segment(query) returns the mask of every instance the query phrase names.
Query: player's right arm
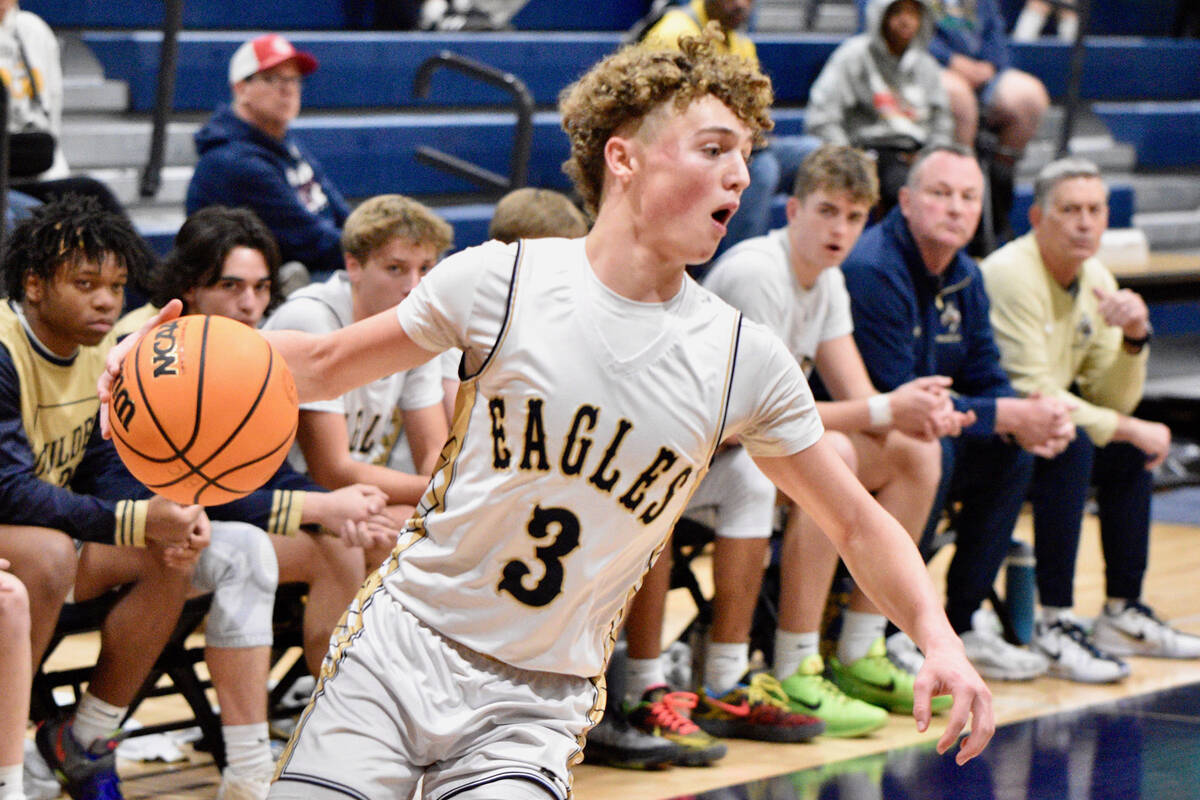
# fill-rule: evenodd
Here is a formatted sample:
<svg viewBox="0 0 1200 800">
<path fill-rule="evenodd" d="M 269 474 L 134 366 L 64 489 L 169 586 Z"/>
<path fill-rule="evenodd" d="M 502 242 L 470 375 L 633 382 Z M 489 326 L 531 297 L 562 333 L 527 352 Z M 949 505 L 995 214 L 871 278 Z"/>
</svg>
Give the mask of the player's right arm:
<svg viewBox="0 0 1200 800">
<path fill-rule="evenodd" d="M 295 331 L 260 331 L 284 358 L 294 378 L 301 403 L 335 398 L 356 387 L 393 373 L 413 368 L 433 358 L 437 353 L 423 349 L 410 338 L 398 321 L 395 310 L 389 309 L 357 323 L 326 334 L 316 335 Z M 106 439 L 110 436 L 107 409 L 114 381 L 121 372 L 122 361 L 142 337 L 159 323 L 178 317 L 183 305 L 178 300 L 172 300 L 134 334 L 126 337 L 109 352 L 105 369 L 98 381 L 98 392 L 102 405 L 100 418 L 102 432 Z"/>
</svg>

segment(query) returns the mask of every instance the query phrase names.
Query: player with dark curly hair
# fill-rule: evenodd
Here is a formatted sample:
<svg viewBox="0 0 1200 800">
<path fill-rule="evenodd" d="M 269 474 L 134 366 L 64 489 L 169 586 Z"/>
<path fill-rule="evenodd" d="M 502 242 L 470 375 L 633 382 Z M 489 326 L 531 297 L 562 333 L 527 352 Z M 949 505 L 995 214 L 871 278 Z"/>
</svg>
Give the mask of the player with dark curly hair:
<svg viewBox="0 0 1200 800">
<path fill-rule="evenodd" d="M 130 587 L 105 619 L 98 661 L 72 719 L 46 722 L 38 731 L 39 749 L 74 798 L 119 798 L 112 738 L 176 623 L 188 587 L 191 565 L 208 540 L 208 520 L 200 506 L 182 507 L 165 499 L 107 501 L 74 491 L 81 479 L 92 477 L 97 454 L 108 446 L 92 436 L 99 404 L 91 388 L 101 372 L 130 272 L 139 266 L 140 243 L 129 223 L 89 198 L 69 197 L 41 207 L 15 228 L 4 261 L 4 280 L 10 297 L 0 305 L 0 537 L 0 555 L 28 590 L 32 664 L 39 664 L 49 644 L 63 603 L 72 595 L 77 602 L 97 597 L 122 584 Z"/>
</svg>

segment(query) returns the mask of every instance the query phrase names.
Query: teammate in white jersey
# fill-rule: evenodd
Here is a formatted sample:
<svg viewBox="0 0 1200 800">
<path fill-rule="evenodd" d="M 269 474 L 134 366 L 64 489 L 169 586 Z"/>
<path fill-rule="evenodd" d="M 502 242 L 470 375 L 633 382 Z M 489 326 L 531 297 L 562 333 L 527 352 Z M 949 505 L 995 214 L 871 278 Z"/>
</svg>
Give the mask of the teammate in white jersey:
<svg viewBox="0 0 1200 800">
<path fill-rule="evenodd" d="M 763 237 L 745 241 L 727 252 L 705 279 L 705 286 L 780 336 L 807 376 L 816 368 L 833 401 L 817 404 L 830 441 L 876 499 L 917 540 L 927 520 L 940 473 L 939 436 L 956 435 L 974 418 L 954 411 L 947 389 L 950 379 L 938 376 L 919 378 L 882 395 L 872 386 L 853 338 L 849 298 L 838 266 L 855 245 L 878 195 L 874 164 L 864 153 L 849 147 L 825 145 L 805 159 L 787 206 L 787 225 Z M 839 686 L 854 698 L 895 711 L 911 712 L 914 676 L 896 666 L 885 654 L 883 640 L 886 619 L 860 589 L 854 589 L 844 616 L 833 673 L 837 685 L 826 680 L 818 649 L 820 624 L 838 555 L 809 515 L 796 505 L 790 507 L 780 555 L 780 601 L 773 670 L 794 709 L 825 719 L 827 735 L 860 735 L 886 723 L 886 714 L 844 696 Z M 747 647 L 710 656 L 708 689 L 723 690 L 722 678 L 736 680 L 746 668 Z M 753 540 L 730 555 L 738 564 L 720 567 L 752 578 L 763 561 L 762 539 Z M 741 589 L 738 620 L 747 634 L 756 596 Z M 757 583 L 750 579 L 725 583 L 725 587 Z"/>
<path fill-rule="evenodd" d="M 395 520 L 402 525 L 421 496 L 447 434 L 441 370 L 435 362 L 386 376 L 332 399 L 302 403 L 292 463 L 300 471 L 307 471 L 314 481 L 333 490 L 358 483 L 377 486 L 386 493 Z M 343 228 L 342 239 L 346 269 L 335 272 L 328 280 L 295 291 L 264 321 L 264 330 L 294 329 L 316 334 L 338 330 L 401 302 L 452 244 L 452 227 L 423 205 L 402 195 L 382 195 L 366 200 L 351 213 Z M 374 568 L 395 545 L 394 537 L 380 548 L 368 550 L 368 561 Z"/>
<path fill-rule="evenodd" d="M 425 798 L 566 798 L 570 788 L 569 768 L 604 702 L 600 676 L 624 602 L 655 557 L 723 437 L 737 434 L 764 472 L 819 520 L 871 595 L 928 653 L 917 687 L 915 715 L 921 730 L 929 724 L 931 694 L 952 693 L 956 701 L 939 749 L 948 750 L 973 716 L 972 731 L 957 754 L 960 763 L 981 752 L 994 730 L 990 694 L 967 661 L 908 535 L 869 496 L 827 442 L 801 371 L 778 339 L 685 277 L 685 265 L 710 259 L 749 180 L 746 164 L 754 139 L 769 127 L 770 82 L 744 59 L 716 54 L 711 39 L 694 38 L 675 53 L 626 49 L 603 60 L 568 91 L 561 106 L 573 153 L 567 167 L 597 219 L 587 238 L 484 245 L 448 258 L 396 309 L 324 336 L 274 331 L 270 337 L 291 366 L 301 398 L 331 397 L 378 377 L 428 361 L 448 346 L 464 350 L 463 381 L 449 440 L 429 488 L 393 555 L 366 583 L 334 643 L 313 699 L 280 763 L 272 798 L 406 797 L 422 777 Z M 100 394 L 106 400 L 122 352 L 115 352 Z"/>
</svg>

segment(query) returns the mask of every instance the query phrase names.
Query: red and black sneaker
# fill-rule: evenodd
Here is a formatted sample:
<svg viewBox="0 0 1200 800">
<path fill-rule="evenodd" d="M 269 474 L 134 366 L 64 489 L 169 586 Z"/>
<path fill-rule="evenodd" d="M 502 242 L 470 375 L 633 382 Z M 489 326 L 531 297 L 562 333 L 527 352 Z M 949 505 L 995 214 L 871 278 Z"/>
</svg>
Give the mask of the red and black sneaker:
<svg viewBox="0 0 1200 800">
<path fill-rule="evenodd" d="M 697 704 L 697 695 L 690 692 L 673 692 L 665 685 L 650 687 L 643 695 L 641 702 L 626 711 L 631 724 L 642 731 L 668 740 L 679 747 L 673 763 L 685 766 L 706 766 L 723 757 L 727 750 L 725 745 L 703 730 L 689 717 L 689 713 Z"/>
<path fill-rule="evenodd" d="M 705 692 L 700 695 L 694 720 L 703 729 L 714 736 L 774 742 L 805 742 L 824 732 L 825 724 L 821 719 L 791 711 L 787 695 L 777 679 L 769 673 L 763 672 L 754 675 L 747 685 L 738 685 L 720 697 L 714 697 Z"/>
</svg>

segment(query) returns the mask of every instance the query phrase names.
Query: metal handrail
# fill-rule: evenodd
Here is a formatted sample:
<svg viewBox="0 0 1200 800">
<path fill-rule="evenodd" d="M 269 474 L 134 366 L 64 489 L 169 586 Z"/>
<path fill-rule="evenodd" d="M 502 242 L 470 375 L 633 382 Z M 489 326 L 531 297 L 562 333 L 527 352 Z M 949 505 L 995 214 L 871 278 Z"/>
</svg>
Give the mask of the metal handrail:
<svg viewBox="0 0 1200 800">
<path fill-rule="evenodd" d="M 140 182 L 139 193 L 142 198 L 151 198 L 156 196 L 162 185 L 161 174 L 164 164 L 169 118 L 172 112 L 178 56 L 178 38 L 182 25 L 183 0 L 164 0 L 165 12 L 154 108 L 151 139 L 148 157 Z"/>
<path fill-rule="evenodd" d="M 533 99 L 525 84 L 513 74 L 449 51 L 442 51 L 423 62 L 418 69 L 413 86 L 414 94 L 421 99 L 428 96 L 432 77 L 439 69 L 448 68 L 480 81 L 504 90 L 512 96 L 517 120 L 508 178 L 478 165 L 424 145 L 416 149 L 417 160 L 428 165 L 443 169 L 478 185 L 486 191 L 499 194 L 526 186 L 532 138 Z"/>
<path fill-rule="evenodd" d="M 3 260 L 7 243 L 7 219 L 10 157 L 10 136 L 8 123 L 9 115 L 9 94 L 7 86 L 4 81 L 0 81 L 0 261 Z"/>
<path fill-rule="evenodd" d="M 1070 141 L 1082 102 L 1081 95 L 1081 85 L 1084 67 L 1086 33 L 1090 25 L 1091 0 L 1047 0 L 1054 6 L 1075 10 L 1078 18 L 1078 27 L 1072 47 L 1063 121 L 1056 153 L 1059 158 L 1068 155 Z"/>
</svg>

